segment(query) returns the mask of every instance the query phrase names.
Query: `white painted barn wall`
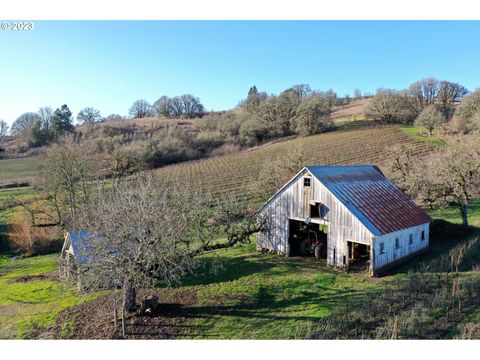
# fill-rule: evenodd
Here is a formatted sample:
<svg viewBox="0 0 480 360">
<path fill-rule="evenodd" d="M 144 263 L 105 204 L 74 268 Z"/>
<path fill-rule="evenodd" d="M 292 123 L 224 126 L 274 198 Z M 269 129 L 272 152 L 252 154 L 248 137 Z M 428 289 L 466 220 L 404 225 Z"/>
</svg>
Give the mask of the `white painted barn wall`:
<svg viewBox="0 0 480 360">
<path fill-rule="evenodd" d="M 374 239 L 374 246 L 373 267 L 375 271 L 385 266 L 406 256 L 427 248 L 429 244 L 429 224 L 423 224 L 418 226 L 394 232 L 378 237 Z M 401 247 L 398 249 L 395 248 L 395 238 L 399 239 Z M 384 242 L 384 247 L 385 253 L 381 255 L 380 252 L 380 244 Z M 413 234 L 413 244 L 409 246 L 409 235 Z M 421 240 L 421 235 L 422 231 L 425 231 L 425 240 Z"/>
<path fill-rule="evenodd" d="M 281 190 L 260 212 L 267 217 L 267 227 L 269 231 L 258 233 L 257 238 L 257 247 L 281 253 L 288 254 L 289 250 L 288 237 L 289 233 L 288 222 L 290 218 L 304 219 L 303 208 L 303 176 L 311 176 L 311 183 L 313 195 L 312 200 L 320 202 L 329 210 L 324 217 L 329 226 L 327 240 L 327 264 L 343 267 L 343 256 L 347 255 L 346 240 L 370 245 L 373 234 L 317 179 L 305 169 L 297 178 Z"/>
</svg>

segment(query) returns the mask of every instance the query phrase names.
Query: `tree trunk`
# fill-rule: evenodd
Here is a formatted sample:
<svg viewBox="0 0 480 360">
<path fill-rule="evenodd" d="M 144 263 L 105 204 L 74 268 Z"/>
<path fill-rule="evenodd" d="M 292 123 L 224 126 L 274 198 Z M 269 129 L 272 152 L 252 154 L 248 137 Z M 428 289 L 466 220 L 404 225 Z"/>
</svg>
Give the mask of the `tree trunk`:
<svg viewBox="0 0 480 360">
<path fill-rule="evenodd" d="M 124 302 L 123 302 L 125 310 L 130 312 L 131 311 L 135 311 L 136 301 L 136 292 L 135 288 L 132 283 L 128 278 L 125 278 L 124 281 L 123 288 L 123 292 Z"/>
<path fill-rule="evenodd" d="M 467 205 L 463 205 L 460 210 L 461 212 L 462 222 L 463 226 L 468 227 L 468 203 Z"/>
</svg>

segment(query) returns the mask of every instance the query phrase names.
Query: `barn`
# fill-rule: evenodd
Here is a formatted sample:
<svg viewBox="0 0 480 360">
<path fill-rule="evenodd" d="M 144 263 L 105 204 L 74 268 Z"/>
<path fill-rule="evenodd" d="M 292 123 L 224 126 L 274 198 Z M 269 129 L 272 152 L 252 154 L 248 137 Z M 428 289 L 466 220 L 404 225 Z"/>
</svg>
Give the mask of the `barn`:
<svg viewBox="0 0 480 360">
<path fill-rule="evenodd" d="M 258 211 L 258 215 L 265 220 L 266 225 L 262 231 L 257 234 L 257 249 L 265 249 L 290 256 L 312 254 L 318 259 L 324 259 L 328 265 L 342 268 L 365 267 L 373 277 L 426 249 L 429 244 L 429 229 L 431 218 L 386 177 L 376 165 L 354 165 L 352 166 L 308 166 L 304 168 L 271 197 Z"/>
</svg>

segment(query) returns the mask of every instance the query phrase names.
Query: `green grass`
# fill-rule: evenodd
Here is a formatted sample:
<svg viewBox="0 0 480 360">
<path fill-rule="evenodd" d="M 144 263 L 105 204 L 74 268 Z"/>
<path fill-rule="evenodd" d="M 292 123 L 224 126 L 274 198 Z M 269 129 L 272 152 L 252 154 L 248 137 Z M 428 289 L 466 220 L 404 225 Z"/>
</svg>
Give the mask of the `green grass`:
<svg viewBox="0 0 480 360">
<path fill-rule="evenodd" d="M 454 224 L 462 224 L 462 221 L 459 209 L 454 207 L 445 207 L 447 208 L 437 209 L 429 212 L 430 216 L 435 219 L 443 219 L 448 221 Z M 480 227 L 480 199 L 475 199 L 471 204 L 468 211 L 468 219 L 471 226 Z"/>
<path fill-rule="evenodd" d="M 315 326 L 321 318 L 331 314 L 332 309 L 346 298 L 354 299 L 356 295 L 370 289 L 378 288 L 383 281 L 371 281 L 365 274 L 351 275 L 320 266 L 312 258 L 286 258 L 281 256 L 256 252 L 254 243 L 208 254 L 202 257 L 202 268 L 197 275 L 186 279 L 182 287 L 186 289 L 195 289 L 197 298 L 195 324 L 184 336 L 188 338 L 205 338 L 268 339 L 289 338 L 294 336 L 294 329 Z"/>
<path fill-rule="evenodd" d="M 432 145 L 441 147 L 446 146 L 446 142 L 438 136 L 434 135 L 429 135 L 428 130 L 423 127 L 417 126 L 407 125 L 403 125 L 399 127 L 403 132 L 415 140 L 420 142 L 424 142 Z"/>
<path fill-rule="evenodd" d="M 35 332 L 40 332 L 55 324 L 58 314 L 63 311 L 82 302 L 96 298 L 97 294 L 85 295 L 77 292 L 75 288 L 63 284 L 57 281 L 46 279 L 23 282 L 12 282 L 13 279 L 26 275 L 40 275 L 50 273 L 57 269 L 58 254 L 53 254 L 26 259 L 12 260 L 5 257 L 0 257 L 0 338 L 21 338 L 35 336 Z"/>
<path fill-rule="evenodd" d="M 14 183 L 28 182 L 32 180 L 39 172 L 42 164 L 43 158 L 39 157 L 28 157 L 26 158 L 8 159 L 0 160 L 0 185 Z"/>
</svg>

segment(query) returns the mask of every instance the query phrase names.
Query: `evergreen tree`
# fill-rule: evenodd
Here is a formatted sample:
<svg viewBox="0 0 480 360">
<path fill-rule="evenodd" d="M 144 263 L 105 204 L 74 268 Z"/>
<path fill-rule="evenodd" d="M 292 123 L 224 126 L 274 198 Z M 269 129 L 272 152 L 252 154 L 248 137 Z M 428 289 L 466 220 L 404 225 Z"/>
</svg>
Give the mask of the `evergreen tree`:
<svg viewBox="0 0 480 360">
<path fill-rule="evenodd" d="M 72 119 L 72 114 L 67 105 L 65 104 L 60 107 L 56 109 L 52 118 L 52 130 L 55 138 L 57 138 L 65 133 L 74 132 L 73 120 Z"/>
</svg>

